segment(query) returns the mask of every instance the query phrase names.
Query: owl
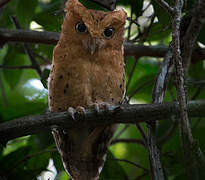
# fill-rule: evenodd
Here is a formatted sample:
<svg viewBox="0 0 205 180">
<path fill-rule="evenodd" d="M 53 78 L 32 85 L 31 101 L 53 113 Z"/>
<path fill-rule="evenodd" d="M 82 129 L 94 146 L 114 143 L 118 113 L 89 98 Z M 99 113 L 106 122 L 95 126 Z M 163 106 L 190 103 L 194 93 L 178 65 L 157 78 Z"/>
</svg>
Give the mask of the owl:
<svg viewBox="0 0 205 180">
<path fill-rule="evenodd" d="M 76 0 L 69 0 L 66 4 L 66 15 L 62 27 L 60 38 L 54 49 L 53 54 L 52 66 L 48 81 L 49 97 L 49 111 L 54 112 L 68 111 L 72 113 L 76 111 L 83 114 L 85 108 L 89 107 L 100 108 L 106 107 L 110 105 L 121 105 L 125 92 L 124 76 L 123 45 L 123 39 L 124 27 L 126 19 L 126 13 L 121 9 L 108 12 L 86 9 L 81 3 Z M 97 180 L 104 164 L 106 156 L 107 149 L 114 132 L 116 125 L 110 125 L 95 127 L 88 124 L 86 127 L 75 127 L 71 129 L 56 129 L 52 131 L 57 148 L 60 154 L 65 169 L 72 179 L 77 180 Z"/>
</svg>

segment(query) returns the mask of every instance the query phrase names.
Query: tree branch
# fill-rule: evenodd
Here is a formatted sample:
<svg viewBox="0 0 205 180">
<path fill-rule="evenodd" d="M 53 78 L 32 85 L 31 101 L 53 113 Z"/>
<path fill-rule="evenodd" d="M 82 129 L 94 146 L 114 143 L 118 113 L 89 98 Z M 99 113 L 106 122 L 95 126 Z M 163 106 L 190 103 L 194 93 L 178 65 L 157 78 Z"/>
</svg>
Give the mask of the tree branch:
<svg viewBox="0 0 205 180">
<path fill-rule="evenodd" d="M 20 66 L 12 66 L 0 65 L 0 69 L 35 69 L 33 68 L 35 67 L 26 65 Z"/>
<path fill-rule="evenodd" d="M 173 116 L 179 117 L 179 108 L 176 102 L 168 102 L 170 103 L 150 104 L 124 105 L 120 107 L 114 107 L 114 105 L 110 111 L 103 110 L 105 109 L 100 109 L 100 111 L 97 115 L 95 110 L 91 108 L 86 109 L 86 115 L 82 116 L 76 113 L 74 120 L 67 112 L 51 113 L 40 115 L 35 115 L 21 118 L 10 121 L 5 122 L 0 124 L 0 143 L 3 144 L 12 139 L 23 136 L 28 135 L 34 134 L 46 131 L 49 131 L 54 128 L 72 128 L 82 126 L 86 126 L 87 124 L 95 126 L 108 125 L 118 123 L 122 123 L 126 124 L 130 123 L 135 124 L 139 122 L 146 122 L 152 120 L 152 121 L 169 119 Z M 188 112 L 190 117 L 205 117 L 205 101 L 190 101 L 188 104 Z"/>
<path fill-rule="evenodd" d="M 174 8 L 169 5 L 166 1 L 162 0 L 157 0 L 158 3 L 171 15 L 174 15 Z"/>
<path fill-rule="evenodd" d="M 29 30 L 11 30 L 0 28 L 0 38 L 1 40 L 0 45 L 3 45 L 8 42 L 19 42 L 23 43 L 23 42 L 27 43 L 48 44 L 55 45 L 57 42 L 59 38 L 60 34 L 56 32 L 44 32 Z M 159 45 L 155 46 L 150 46 L 138 45 L 130 43 L 125 42 L 124 44 L 125 56 L 133 56 L 140 57 L 144 56 L 157 57 L 164 57 L 168 49 L 168 47 Z M 195 63 L 198 60 L 204 60 L 205 58 L 205 49 L 203 48 L 198 48 L 193 51 L 192 58 Z"/>
<path fill-rule="evenodd" d="M 182 57 L 185 74 L 185 77 L 188 73 L 189 67 L 191 60 L 192 55 L 196 40 L 199 34 L 201 29 L 205 22 L 205 10 L 204 12 L 205 6 L 205 0 L 199 0 L 201 1 L 197 1 L 197 3 L 191 11 L 182 19 L 181 28 L 181 36 L 180 34 L 181 45 Z"/>
<path fill-rule="evenodd" d="M 24 47 L 25 51 L 29 58 L 33 68 L 34 68 L 40 77 L 41 77 L 42 72 L 41 71 L 40 66 L 36 60 L 33 53 L 30 48 L 28 44 L 26 43 L 24 43 Z M 21 27 L 16 17 L 14 16 L 11 17 L 11 18 L 16 28 L 17 29 L 21 29 Z"/>
<path fill-rule="evenodd" d="M 11 0 L 1 0 L 0 3 L 0 8 L 1 8 L 9 2 Z"/>
<path fill-rule="evenodd" d="M 181 49 L 185 48 L 187 45 L 184 44 L 190 43 L 189 44 L 190 49 L 185 49 L 187 50 L 183 52 L 189 55 L 189 53 L 194 45 L 197 36 L 193 36 L 196 38 L 187 39 L 181 47 L 181 44 L 182 40 L 180 34 L 180 27 L 182 14 L 183 0 L 176 0 L 175 2 L 175 6 L 174 8 L 175 12 L 172 19 L 172 48 L 173 58 L 176 70 L 176 80 L 177 98 L 179 103 L 180 111 L 180 131 L 182 139 L 182 144 L 184 156 L 185 166 L 185 171 L 188 179 L 200 179 L 200 171 L 204 169 L 205 167 L 205 162 L 203 162 L 202 158 L 200 158 L 200 162 L 199 164 L 199 159 L 197 159 L 197 154 L 203 155 L 198 145 L 196 145 L 192 135 L 191 125 L 189 120 L 187 106 L 186 88 L 185 83 L 185 74 L 187 70 L 188 72 L 188 66 L 183 68 L 182 62 Z M 189 61 L 190 57 L 189 59 L 183 59 L 184 63 Z M 189 25 L 188 29 L 192 26 L 190 25 Z M 195 29 L 199 29 L 197 28 L 195 27 Z M 192 31 L 192 33 L 194 32 L 196 31 Z M 185 58 L 186 56 L 182 57 Z M 202 165 L 197 165 L 200 164 Z"/>
</svg>

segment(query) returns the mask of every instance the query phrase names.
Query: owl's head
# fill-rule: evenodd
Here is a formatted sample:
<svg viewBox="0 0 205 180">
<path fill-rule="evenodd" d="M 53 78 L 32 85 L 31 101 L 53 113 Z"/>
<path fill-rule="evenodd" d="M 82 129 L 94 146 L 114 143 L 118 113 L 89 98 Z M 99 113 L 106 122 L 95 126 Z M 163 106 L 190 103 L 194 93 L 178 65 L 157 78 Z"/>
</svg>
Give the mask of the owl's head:
<svg viewBox="0 0 205 180">
<path fill-rule="evenodd" d="M 121 48 L 123 41 L 124 26 L 126 19 L 126 12 L 121 9 L 108 12 L 100 11 L 93 10 L 85 8 L 78 0 L 69 0 L 66 4 L 66 9 L 65 7 L 66 15 L 62 28 L 62 32 L 68 39 L 68 43 L 79 44 L 88 51 L 92 54 L 100 49 L 105 48 L 115 48 L 113 49 Z"/>
</svg>

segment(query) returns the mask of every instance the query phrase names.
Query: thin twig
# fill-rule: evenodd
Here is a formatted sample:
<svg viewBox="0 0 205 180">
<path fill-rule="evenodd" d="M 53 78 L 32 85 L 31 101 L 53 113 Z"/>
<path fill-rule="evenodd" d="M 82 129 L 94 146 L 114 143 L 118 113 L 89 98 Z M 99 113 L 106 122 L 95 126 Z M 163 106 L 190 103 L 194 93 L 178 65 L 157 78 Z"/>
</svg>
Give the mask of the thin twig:
<svg viewBox="0 0 205 180">
<path fill-rule="evenodd" d="M 24 43 L 24 47 L 25 51 L 29 57 L 32 64 L 33 68 L 35 68 L 35 69 L 41 78 L 41 76 L 42 72 L 40 68 L 40 66 L 36 60 L 33 53 L 30 48 L 28 44 Z M 16 17 L 14 16 L 10 17 L 12 18 L 13 22 L 15 25 L 17 29 L 21 29 L 20 25 Z"/>
<path fill-rule="evenodd" d="M 166 10 L 167 10 L 167 11 L 170 15 L 174 15 L 174 8 L 169 5 L 166 1 L 162 0 L 157 0 L 158 3 Z"/>
<path fill-rule="evenodd" d="M 36 69 L 32 66 L 26 66 L 28 65 L 22 66 L 12 66 L 0 65 L 0 69 Z"/>
<path fill-rule="evenodd" d="M 128 98 L 128 102 L 130 102 L 131 98 L 140 91 L 149 85 L 154 81 L 152 80 L 148 80 L 150 81 L 147 81 L 142 84 L 132 92 Z"/>
<path fill-rule="evenodd" d="M 195 100 L 202 90 L 204 89 L 205 85 L 203 84 L 199 86 L 194 93 L 194 94 L 191 98 L 191 100 Z"/>
<path fill-rule="evenodd" d="M 142 137 L 144 141 L 144 143 L 147 147 L 147 136 L 144 131 L 140 124 L 138 123 L 136 123 L 136 125 L 138 129 L 141 134 Z"/>
<path fill-rule="evenodd" d="M 115 137 L 115 139 L 119 138 L 127 129 L 130 125 L 128 124 L 126 124 L 123 128 Z"/>
<path fill-rule="evenodd" d="M 134 162 L 130 161 L 126 159 L 110 158 L 107 160 L 113 160 L 123 162 L 125 162 L 134 166 L 137 168 L 139 168 L 147 172 L 148 172 L 150 171 L 146 168 L 145 168 L 142 166 Z"/>
<path fill-rule="evenodd" d="M 135 62 L 134 63 L 131 71 L 128 77 L 128 81 L 126 87 L 126 93 L 129 86 L 134 72 L 136 68 L 136 66 L 138 62 L 138 58 L 135 58 Z"/>
<path fill-rule="evenodd" d="M 129 21 L 128 32 L 127 40 L 129 43 L 131 31 L 132 24 L 133 12 L 133 10 L 134 8 L 132 4 L 131 6 L 131 18 L 130 16 L 131 21 Z M 132 2 L 131 1 L 131 3 L 132 3 Z"/>
<path fill-rule="evenodd" d="M 42 56 L 35 52 L 33 52 L 36 57 L 40 59 L 45 63 L 47 64 L 51 64 L 51 61 L 49 59 Z"/>
<path fill-rule="evenodd" d="M 19 167 L 18 166 L 32 158 L 36 157 L 45 153 L 56 152 L 57 152 L 57 149 L 55 148 L 51 149 L 49 149 L 45 150 L 45 149 L 41 151 L 31 154 L 25 156 L 24 158 L 13 164 L 12 168 L 11 166 L 10 169 L 7 171 L 11 172 L 15 170 L 15 168 Z"/>
<path fill-rule="evenodd" d="M 10 0 L 1 0 L 0 4 L 0 8 L 1 8 L 7 4 Z"/>
<path fill-rule="evenodd" d="M 174 120 L 172 125 L 171 126 L 162 137 L 159 138 L 157 142 L 158 145 L 162 145 L 165 141 L 166 143 L 168 139 L 172 136 L 176 129 L 178 125 L 178 121 L 176 120 Z"/>
<path fill-rule="evenodd" d="M 138 177 L 135 178 L 135 180 L 140 180 L 141 179 L 149 173 L 145 172 L 143 174 L 138 176 Z"/>
<path fill-rule="evenodd" d="M 198 126 L 202 119 L 200 118 L 198 118 L 195 123 L 194 123 L 192 127 L 192 131 L 194 131 Z"/>
</svg>

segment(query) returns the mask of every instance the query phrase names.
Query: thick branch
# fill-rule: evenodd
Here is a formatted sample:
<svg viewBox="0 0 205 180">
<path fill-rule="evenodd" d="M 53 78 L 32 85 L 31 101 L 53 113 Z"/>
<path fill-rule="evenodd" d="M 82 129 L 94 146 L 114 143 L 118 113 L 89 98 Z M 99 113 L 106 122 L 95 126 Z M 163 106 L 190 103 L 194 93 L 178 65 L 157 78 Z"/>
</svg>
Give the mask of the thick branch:
<svg viewBox="0 0 205 180">
<path fill-rule="evenodd" d="M 51 44 L 55 45 L 57 42 L 59 38 L 59 33 L 55 32 L 44 32 L 28 30 L 12 30 L 4 29 L 0 28 L 0 37 L 1 41 L 0 43 L 14 42 L 35 43 L 47 44 Z M 124 43 L 125 55 L 126 56 L 135 56 L 140 57 L 144 56 L 157 57 L 164 57 L 168 49 L 168 47 L 164 46 L 151 46 L 137 45 L 130 43 Z M 192 57 L 193 61 L 201 60 L 205 59 L 205 49 L 199 48 L 193 52 L 193 53 Z"/>
<path fill-rule="evenodd" d="M 181 35 L 180 39 L 181 39 L 182 56 L 183 64 L 185 72 L 185 77 L 188 73 L 189 67 L 191 60 L 192 55 L 196 40 L 199 34 L 201 29 L 205 22 L 205 10 L 204 12 L 205 6 L 205 0 L 199 0 L 201 1 L 197 1 L 197 5 L 184 17 L 181 26 Z"/>
<path fill-rule="evenodd" d="M 51 130 L 53 128 L 70 128 L 82 126 L 86 126 L 87 124 L 96 126 L 113 124 L 116 123 L 133 123 L 150 121 L 150 119 L 155 120 L 162 120 L 169 119 L 174 116 L 179 117 L 179 108 L 176 102 L 169 102 L 171 103 L 151 104 L 124 105 L 120 107 L 114 107 L 108 112 L 100 108 L 100 111 L 97 115 L 95 109 L 86 109 L 86 115 L 83 117 L 76 113 L 75 116 L 75 120 L 66 112 L 54 113 L 50 113 L 42 115 L 35 115 L 17 119 L 7 122 L 0 124 L 0 142 L 3 144 L 12 139 L 23 136 L 42 132 Z M 191 101 L 188 105 L 188 112 L 190 117 L 205 117 L 205 101 Z"/>
<path fill-rule="evenodd" d="M 12 30 L 4 29 L 0 28 L 0 35 L 1 43 L 4 42 L 22 42 L 26 43 L 26 42 L 30 43 L 34 43 L 51 44 L 56 44 L 59 38 L 59 33 L 55 32 L 44 32 L 28 30 Z"/>
</svg>

